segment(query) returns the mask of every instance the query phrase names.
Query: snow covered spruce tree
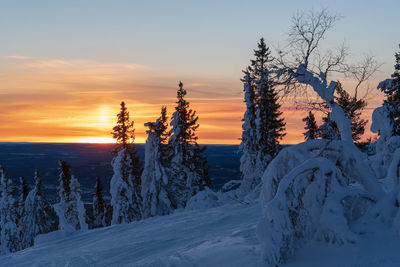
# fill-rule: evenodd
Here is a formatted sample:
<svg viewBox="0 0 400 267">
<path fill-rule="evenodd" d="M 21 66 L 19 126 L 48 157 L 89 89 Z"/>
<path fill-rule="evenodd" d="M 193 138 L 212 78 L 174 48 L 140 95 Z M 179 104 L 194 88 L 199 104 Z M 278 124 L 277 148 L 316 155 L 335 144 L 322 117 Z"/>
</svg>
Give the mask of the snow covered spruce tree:
<svg viewBox="0 0 400 267">
<path fill-rule="evenodd" d="M 268 164 L 277 153 L 279 149 L 279 141 L 283 138 L 285 129 L 284 119 L 280 117 L 283 113 L 279 111 L 280 105 L 278 102 L 278 95 L 275 88 L 275 84 L 270 67 L 272 60 L 271 54 L 269 49 L 266 45 L 262 37 L 258 45 L 258 49 L 254 51 L 255 58 L 244 72 L 245 76 L 243 80 L 244 84 L 245 100 L 247 109 L 243 121 L 242 143 L 241 147 L 243 154 L 241 161 L 241 168 L 243 179 L 241 189 L 247 192 L 253 190 L 256 186 L 260 184 L 261 177 Z M 249 153 L 255 153 L 255 155 L 249 155 Z"/>
<path fill-rule="evenodd" d="M 168 188 L 172 208 L 184 208 L 189 198 L 210 184 L 210 179 L 208 173 L 207 159 L 203 154 L 206 147 L 200 147 L 197 142 L 196 130 L 199 126 L 198 122 L 198 118 L 195 111 L 189 108 L 189 102 L 184 99 L 187 93 L 183 86 L 181 81 L 177 93 L 177 104 L 171 120 L 172 129 L 170 131 L 169 145 L 172 151 L 171 162 L 171 175 Z"/>
<path fill-rule="evenodd" d="M 303 120 L 306 124 L 305 128 L 306 132 L 303 133 L 305 141 L 317 139 L 318 137 L 318 127 L 315 118 L 314 114 L 310 111 L 309 110 L 308 116 L 304 118 L 303 119 Z"/>
<path fill-rule="evenodd" d="M 55 210 L 59 218 L 59 228 L 66 231 L 83 230 L 87 230 L 88 228 L 86 221 L 86 213 L 81 198 L 80 185 L 78 181 L 71 173 L 71 166 L 66 162 L 60 159 L 59 164 L 60 168 L 59 183 L 60 183 L 58 188 L 59 194 L 60 202 L 54 205 Z"/>
<path fill-rule="evenodd" d="M 14 198 L 15 189 L 12 183 L 11 179 L 9 179 L 5 171 L 4 167 L 0 167 L 0 190 L 1 194 L 0 201 L 0 253 L 5 254 L 16 251 L 20 250 L 22 246 L 18 225 L 18 206 L 16 201 Z"/>
<path fill-rule="evenodd" d="M 134 144 L 135 137 L 134 122 L 130 120 L 129 113 L 124 102 L 121 102 L 121 109 L 119 114 L 117 114 L 117 124 L 113 129 L 113 138 L 116 138 L 117 146 L 114 152 L 115 156 L 112 161 L 113 172 L 114 172 L 110 183 L 111 205 L 113 209 L 112 224 L 128 223 L 133 221 L 140 220 L 142 216 L 141 182 L 140 178 L 141 172 L 141 165 Z"/>
<path fill-rule="evenodd" d="M 24 216 L 21 223 L 21 230 L 23 243 L 26 247 L 34 245 L 34 240 L 37 235 L 51 232 L 57 230 L 57 225 L 56 214 L 53 208 L 47 200 L 43 191 L 43 186 L 42 179 L 37 168 L 34 174 L 35 187 L 28 193 L 24 206 Z"/>
<path fill-rule="evenodd" d="M 172 210 L 171 203 L 168 194 L 168 184 L 171 174 L 169 160 L 171 153 L 168 141 L 170 135 L 167 130 L 168 126 L 167 110 L 166 107 L 162 107 L 161 112 L 161 116 L 154 122 L 149 122 L 144 125 L 149 128 L 147 131 L 148 136 L 146 141 L 145 152 L 145 163 L 143 172 L 141 177 L 142 181 L 143 215 L 145 217 L 170 214 Z"/>
<path fill-rule="evenodd" d="M 391 79 L 388 79 L 380 83 L 378 87 L 381 91 L 385 93 L 386 97 L 383 104 L 384 107 L 387 111 L 390 120 L 391 126 L 391 136 L 400 136 L 400 52 L 395 53 L 395 69 L 392 75 Z"/>
<path fill-rule="evenodd" d="M 93 214 L 92 227 L 94 228 L 98 228 L 107 226 L 106 213 L 107 215 L 107 204 L 103 196 L 103 186 L 101 182 L 101 180 L 99 176 L 97 176 L 93 196 Z"/>
</svg>

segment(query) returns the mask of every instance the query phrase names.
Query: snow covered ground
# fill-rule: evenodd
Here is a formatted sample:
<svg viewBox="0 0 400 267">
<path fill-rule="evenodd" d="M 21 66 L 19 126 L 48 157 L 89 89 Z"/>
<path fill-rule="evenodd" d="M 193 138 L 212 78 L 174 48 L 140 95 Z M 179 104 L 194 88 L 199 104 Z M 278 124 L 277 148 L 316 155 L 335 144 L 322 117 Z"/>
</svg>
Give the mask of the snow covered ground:
<svg viewBox="0 0 400 267">
<path fill-rule="evenodd" d="M 249 205 L 238 204 L 224 206 L 206 210 L 186 211 L 177 212 L 171 216 L 156 217 L 129 224 L 113 226 L 101 229 L 82 232 L 78 232 L 72 236 L 62 236 L 60 232 L 55 232 L 41 238 L 40 243 L 33 247 L 16 253 L 0 257 L 0 266 L 157 266 L 249 266 L 248 263 L 254 263 L 259 259 L 258 244 L 255 232 L 255 227 L 261 216 L 259 205 Z"/>
<path fill-rule="evenodd" d="M 71 236 L 65 236 L 60 232 L 56 232 L 40 237 L 37 245 L 22 251 L 0 257 L 0 266 L 208 266 L 260 266 L 260 260 L 259 243 L 256 237 L 255 228 L 261 217 L 261 207 L 257 204 L 230 204 L 205 210 L 187 211 L 180 211 L 168 216 L 150 218 L 139 222 L 76 233 Z M 400 266 L 400 254 L 397 250 L 400 246 L 400 239 L 396 236 L 383 234 L 379 236 L 368 236 L 361 238 L 357 244 L 343 246 L 313 243 L 298 251 L 297 257 L 282 267 L 365 267 L 374 266 L 391 267 Z"/>
</svg>

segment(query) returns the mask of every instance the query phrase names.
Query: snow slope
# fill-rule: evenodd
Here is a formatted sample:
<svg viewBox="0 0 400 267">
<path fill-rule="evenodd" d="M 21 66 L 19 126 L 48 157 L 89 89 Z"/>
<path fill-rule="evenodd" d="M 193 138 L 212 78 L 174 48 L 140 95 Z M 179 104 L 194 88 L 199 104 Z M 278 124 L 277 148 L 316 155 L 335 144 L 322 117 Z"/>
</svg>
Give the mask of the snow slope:
<svg viewBox="0 0 400 267">
<path fill-rule="evenodd" d="M 260 257 L 259 244 L 255 232 L 256 225 L 261 218 L 261 207 L 257 204 L 230 204 L 205 210 L 181 211 L 171 215 L 146 219 L 139 222 L 83 232 L 78 232 L 72 235 L 66 236 L 60 231 L 40 236 L 38 245 L 16 253 L 0 256 L 0 266 L 157 266 L 222 266 L 260 266 Z M 400 255 L 398 251 L 400 244 L 400 238 L 391 234 L 369 234 L 359 239 L 358 243 L 343 246 L 314 243 L 309 244 L 298 251 L 296 257 L 281 267 L 370 267 L 374 266 L 387 267 L 400 267 Z"/>
<path fill-rule="evenodd" d="M 183 211 L 167 216 L 151 218 L 129 224 L 113 226 L 101 229 L 77 233 L 71 236 L 65 236 L 59 231 L 40 237 L 40 243 L 33 247 L 16 253 L 0 257 L 0 266 L 240 266 L 249 266 L 248 263 L 255 263 L 259 260 L 258 243 L 255 233 L 255 227 L 261 217 L 261 209 L 259 205 L 233 204 L 206 210 Z"/>
</svg>

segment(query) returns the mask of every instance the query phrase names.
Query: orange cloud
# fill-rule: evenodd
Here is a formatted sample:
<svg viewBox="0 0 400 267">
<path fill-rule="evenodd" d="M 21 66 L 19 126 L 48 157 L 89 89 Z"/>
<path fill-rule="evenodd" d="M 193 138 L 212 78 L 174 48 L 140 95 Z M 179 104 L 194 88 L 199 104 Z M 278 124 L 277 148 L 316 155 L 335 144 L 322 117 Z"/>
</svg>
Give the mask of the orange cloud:
<svg viewBox="0 0 400 267">
<path fill-rule="evenodd" d="M 199 116 L 200 127 L 198 133 L 200 143 L 236 144 L 240 142 L 242 119 L 245 107 L 242 97 L 242 85 L 239 79 L 200 77 L 180 77 L 179 74 L 135 64 L 111 63 L 83 60 L 67 60 L 37 59 L 28 57 L 11 56 L 0 59 L 0 120 L 0 141 L 49 142 L 106 142 L 111 137 L 110 132 L 114 124 L 120 101 L 124 99 L 135 123 L 137 137 L 136 142 L 145 142 L 146 137 L 144 123 L 155 120 L 159 115 L 161 105 L 167 105 L 169 116 L 174 110 L 178 80 L 182 80 L 188 92 L 187 98 Z M 306 111 L 284 109 L 284 116 L 287 123 L 287 135 L 282 143 L 296 143 L 302 141 L 303 123 L 301 119 L 305 116 Z M 368 110 L 362 114 L 369 119 L 372 110 Z"/>
</svg>

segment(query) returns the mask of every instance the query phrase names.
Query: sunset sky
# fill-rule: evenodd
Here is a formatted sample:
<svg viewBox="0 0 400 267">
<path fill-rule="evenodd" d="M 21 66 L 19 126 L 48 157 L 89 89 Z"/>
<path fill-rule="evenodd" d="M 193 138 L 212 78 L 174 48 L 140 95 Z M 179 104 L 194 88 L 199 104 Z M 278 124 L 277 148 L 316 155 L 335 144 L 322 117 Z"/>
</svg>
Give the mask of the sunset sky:
<svg viewBox="0 0 400 267">
<path fill-rule="evenodd" d="M 400 4 L 399 0 L 367 1 L 262 1 L 75 1 L 14 1 L 0 2 L 0 142 L 105 142 L 111 139 L 110 132 L 114 124 L 120 101 L 125 101 L 136 126 L 137 142 L 144 142 L 146 138 L 144 122 L 156 120 L 162 105 L 167 105 L 170 116 L 174 107 L 178 81 L 182 80 L 188 92 L 187 99 L 200 116 L 199 143 L 237 144 L 241 135 L 241 120 L 244 110 L 241 79 L 243 69 L 248 65 L 259 38 L 264 37 L 272 50 L 285 44 L 291 16 L 295 11 L 325 8 L 342 16 L 321 46 L 333 48 L 345 40 L 351 51 L 349 62 L 355 61 L 365 54 L 373 54 L 383 65 L 366 87 L 375 88 L 378 82 L 390 76 L 393 71 L 394 57 L 400 41 L 399 12 Z M 287 134 L 283 143 L 295 143 L 302 140 L 304 111 L 296 111 L 291 103 L 285 103 L 283 109 L 287 124 Z M 373 108 L 380 105 L 382 97 L 375 89 L 369 96 L 369 105 L 363 116 L 369 120 Z M 352 90 L 352 81 L 344 81 L 345 89 Z"/>
</svg>

